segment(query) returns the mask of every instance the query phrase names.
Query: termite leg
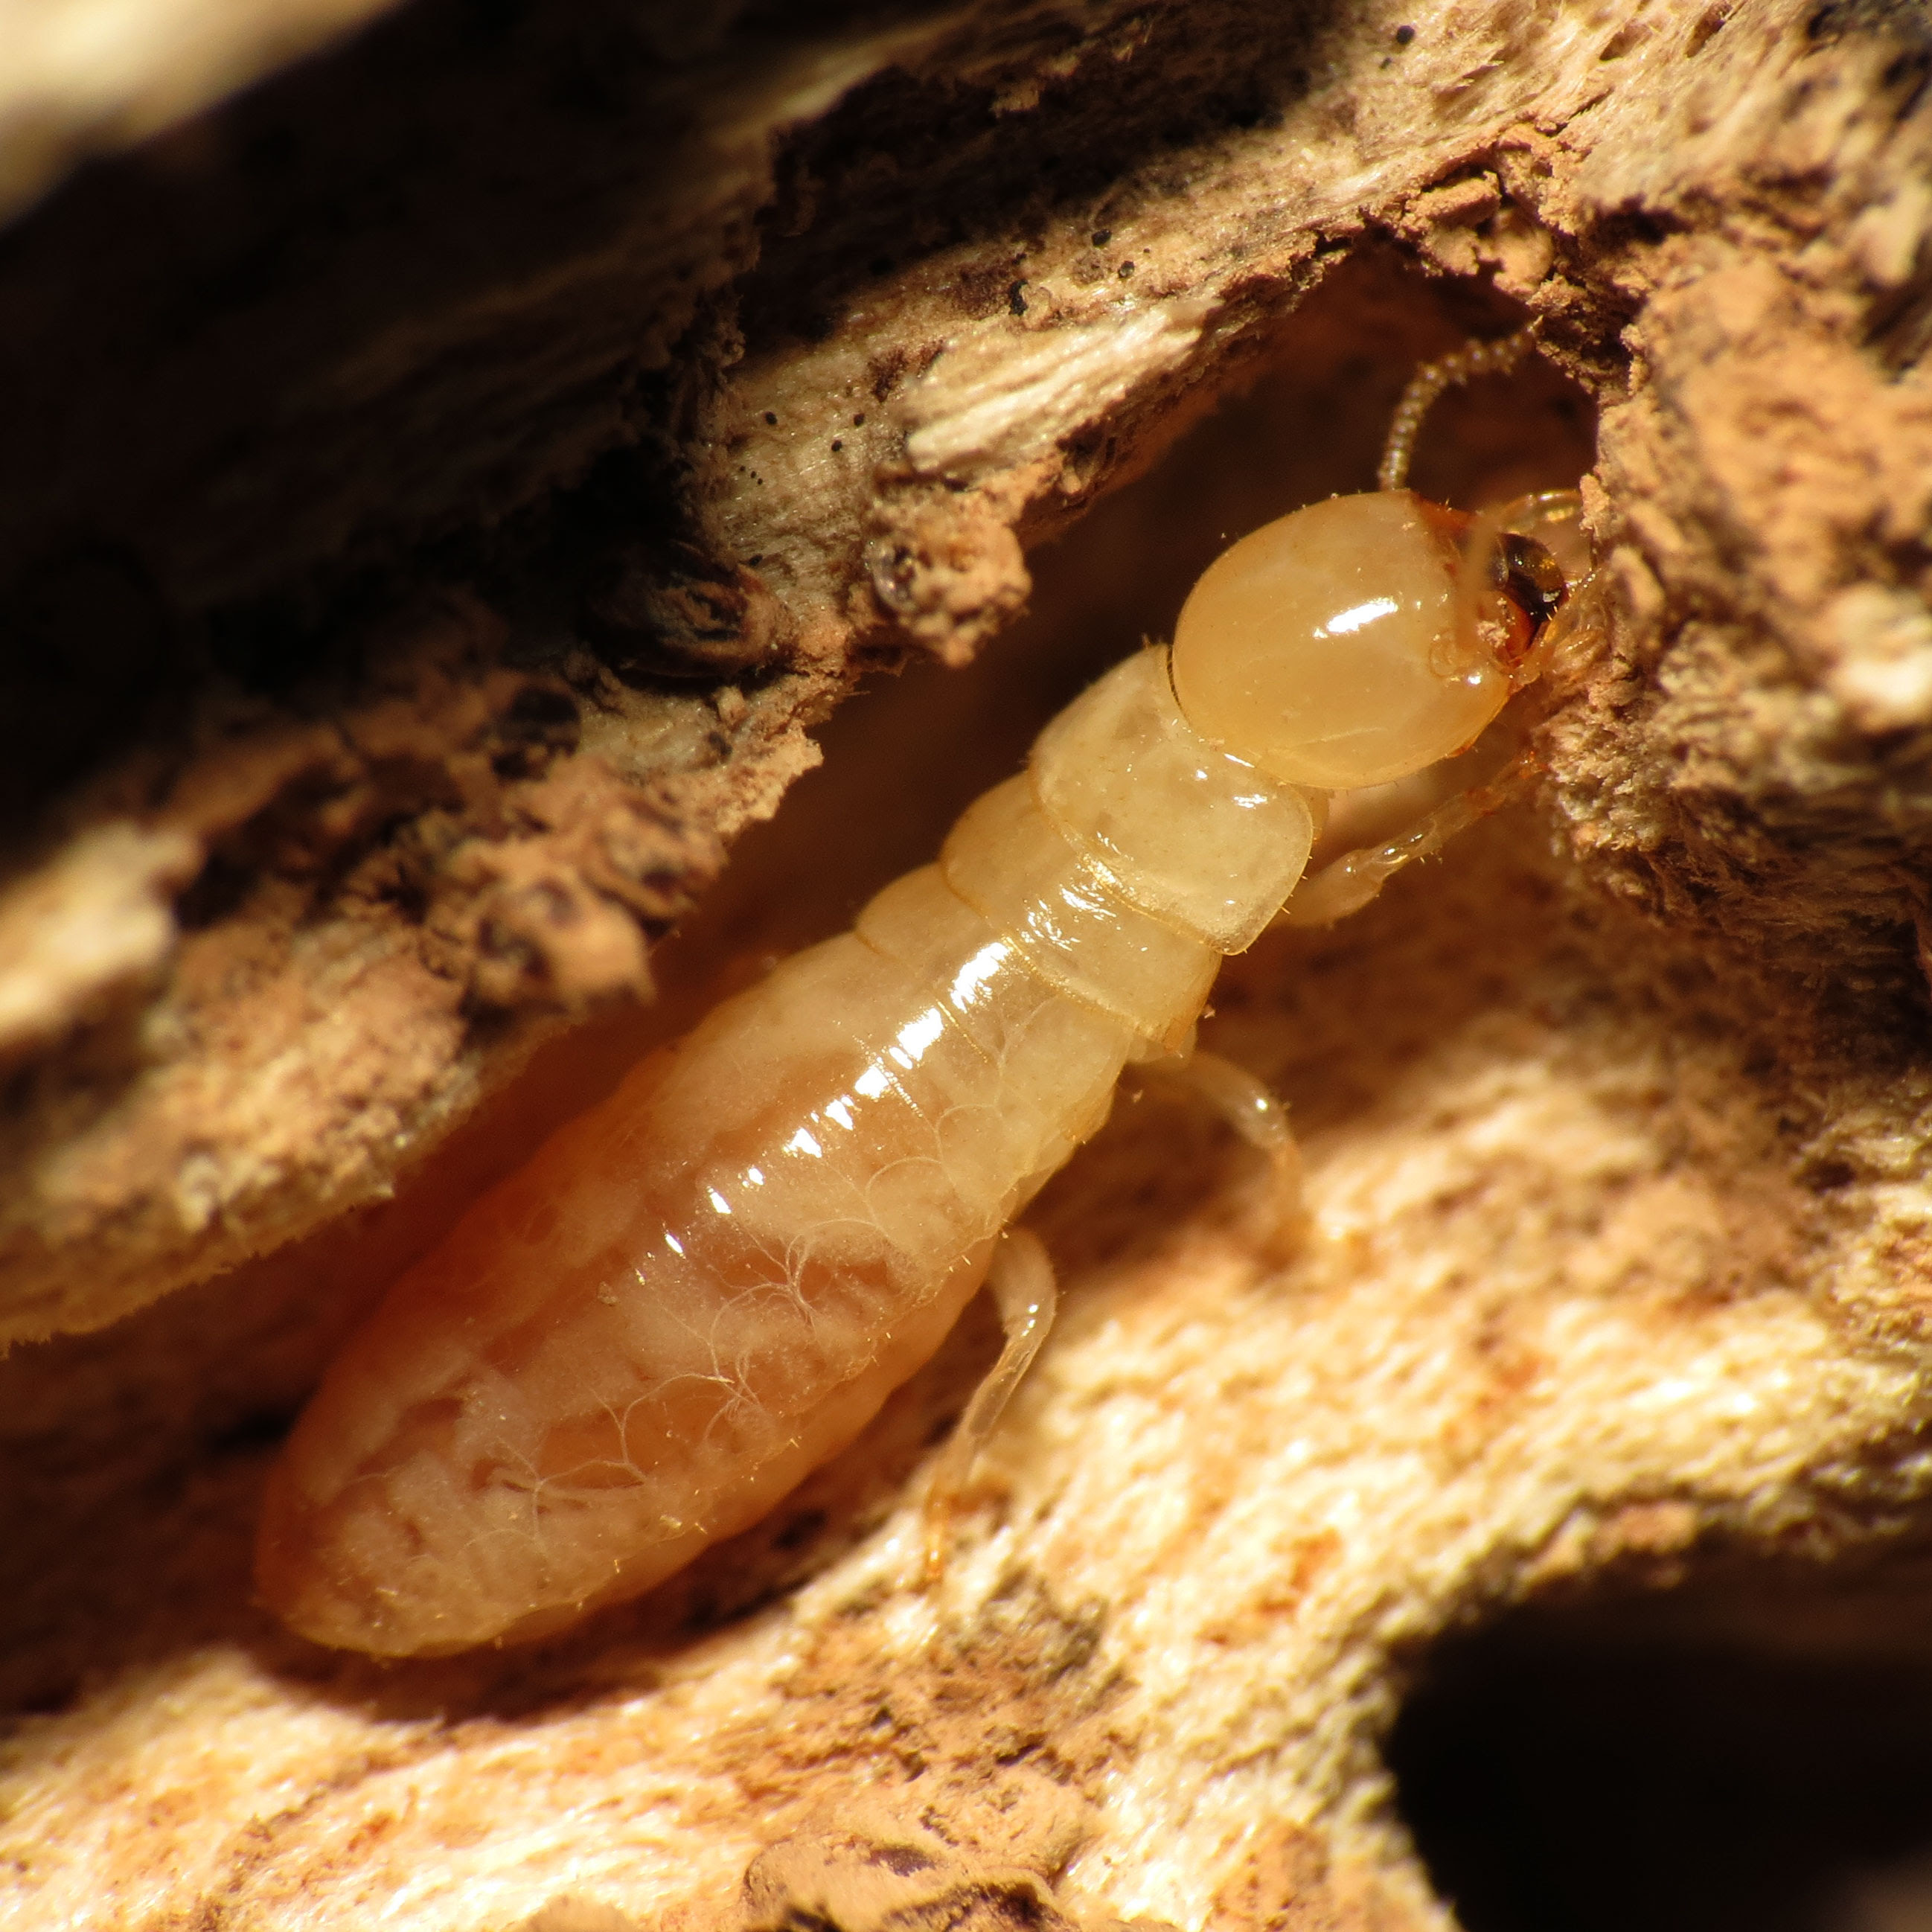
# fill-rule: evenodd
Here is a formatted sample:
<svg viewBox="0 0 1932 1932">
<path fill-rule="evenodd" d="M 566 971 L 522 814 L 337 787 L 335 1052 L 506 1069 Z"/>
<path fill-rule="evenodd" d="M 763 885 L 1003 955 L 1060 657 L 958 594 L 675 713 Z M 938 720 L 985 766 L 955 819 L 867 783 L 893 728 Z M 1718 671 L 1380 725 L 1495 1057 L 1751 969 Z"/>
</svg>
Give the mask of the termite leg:
<svg viewBox="0 0 1932 1932">
<path fill-rule="evenodd" d="M 1267 1160 L 1270 1168 L 1274 1224 L 1268 1246 L 1272 1258 L 1283 1259 L 1300 1246 L 1306 1226 L 1302 1196 L 1303 1166 L 1300 1150 L 1290 1126 L 1286 1109 L 1263 1082 L 1250 1072 L 1218 1054 L 1197 1050 L 1184 1058 L 1155 1064 L 1142 1070 L 1190 1088 L 1215 1109 L 1238 1135 Z"/>
<path fill-rule="evenodd" d="M 1532 761 L 1520 754 L 1486 784 L 1451 796 L 1392 838 L 1376 844 L 1349 850 L 1302 880 L 1272 923 L 1295 927 L 1324 927 L 1364 907 L 1377 896 L 1390 877 L 1414 862 L 1435 855 L 1454 835 L 1468 828 L 1504 804 L 1529 773 Z"/>
<path fill-rule="evenodd" d="M 1039 1238 L 1024 1228 L 1008 1228 L 998 1246 L 986 1279 L 1000 1318 L 1005 1340 L 1000 1354 L 971 1398 L 951 1438 L 936 1462 L 925 1500 L 926 1580 L 928 1587 L 937 1582 L 944 1570 L 950 1552 L 952 1521 L 970 1480 L 974 1465 L 1052 1328 L 1057 1308 L 1057 1284 L 1052 1262 Z"/>
</svg>

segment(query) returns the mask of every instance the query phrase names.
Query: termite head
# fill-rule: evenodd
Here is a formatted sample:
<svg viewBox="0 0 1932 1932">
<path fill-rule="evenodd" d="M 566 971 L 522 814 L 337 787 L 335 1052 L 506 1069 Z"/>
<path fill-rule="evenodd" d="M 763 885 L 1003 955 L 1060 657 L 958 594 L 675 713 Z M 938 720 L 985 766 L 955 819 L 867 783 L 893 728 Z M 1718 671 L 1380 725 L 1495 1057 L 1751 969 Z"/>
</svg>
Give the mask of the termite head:
<svg viewBox="0 0 1932 1932">
<path fill-rule="evenodd" d="M 1288 783 L 1331 790 L 1352 789 L 1412 775 L 1470 744 L 1513 694 L 1542 669 L 1541 641 L 1569 586 L 1555 556 L 1510 512 L 1474 518 L 1428 502 L 1404 489 L 1318 502 L 1263 526 L 1226 550 L 1199 579 L 1179 616 L 1171 659 L 1176 698 L 1191 724 L 1231 754 Z"/>
</svg>

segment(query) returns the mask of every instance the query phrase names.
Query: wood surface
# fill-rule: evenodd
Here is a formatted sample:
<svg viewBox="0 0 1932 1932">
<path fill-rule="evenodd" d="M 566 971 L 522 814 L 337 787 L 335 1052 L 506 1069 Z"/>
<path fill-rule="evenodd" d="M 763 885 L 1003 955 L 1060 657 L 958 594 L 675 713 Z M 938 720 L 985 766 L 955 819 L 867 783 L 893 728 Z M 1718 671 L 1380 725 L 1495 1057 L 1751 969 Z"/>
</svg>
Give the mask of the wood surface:
<svg viewBox="0 0 1932 1932">
<path fill-rule="evenodd" d="M 1456 0 L 1328 8 L 1196 4 L 395 10 L 296 64 L 216 8 L 220 87 L 148 80 L 34 160 L 0 100 L 17 213 L 0 245 L 0 716 L 11 728 L 0 906 L 0 1924 L 22 1927 L 573 1928 L 1166 1923 L 1234 1932 L 1447 1922 L 1396 1801 L 1388 1742 L 1406 1696 L 1475 1642 L 1649 1659 L 1660 1726 L 1688 1656 L 1881 1674 L 1895 1709 L 1924 1708 L 1928 1230 L 1925 845 L 1932 819 L 1932 42 L 1915 7 Z M 919 1472 L 992 1348 L 982 1307 L 860 1443 L 768 1521 L 650 1597 L 544 1649 L 384 1669 L 304 1648 L 250 1603 L 247 1549 L 272 1447 L 346 1323 L 487 1178 L 771 954 L 838 927 L 1098 668 L 1168 625 L 1189 582 L 1230 537 L 1298 502 L 1370 484 L 1380 430 L 1412 362 L 1528 314 L 1548 361 L 1432 418 L 1416 481 L 1456 501 L 1582 476 L 1609 601 L 1605 656 L 1537 726 L 1537 792 L 1330 934 L 1270 936 L 1226 970 L 1204 1037 L 1285 1095 L 1306 1148 L 1314 1233 L 1285 1267 L 1266 1260 L 1259 1174 L 1208 1118 L 1132 1093 L 1033 1216 L 1063 1275 L 1064 1318 L 988 1459 L 942 1588 L 917 1587 Z"/>
</svg>

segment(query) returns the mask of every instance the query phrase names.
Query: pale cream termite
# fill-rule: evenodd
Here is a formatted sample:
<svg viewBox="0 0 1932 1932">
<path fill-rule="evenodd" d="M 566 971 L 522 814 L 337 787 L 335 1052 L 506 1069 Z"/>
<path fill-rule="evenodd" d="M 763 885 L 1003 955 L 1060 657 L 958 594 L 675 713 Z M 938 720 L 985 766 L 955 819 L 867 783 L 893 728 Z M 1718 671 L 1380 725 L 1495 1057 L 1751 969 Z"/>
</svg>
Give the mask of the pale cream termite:
<svg viewBox="0 0 1932 1932">
<path fill-rule="evenodd" d="M 1302 878 L 1330 795 L 1400 781 L 1469 745 L 1548 658 L 1564 578 L 1539 537 L 1575 554 L 1576 497 L 1556 492 L 1474 521 L 1393 487 L 1299 510 L 1240 539 L 1207 569 L 1182 609 L 1174 640 L 1120 664 L 1047 725 L 1025 770 L 968 808 L 932 865 L 890 884 L 861 910 L 853 931 L 794 956 L 650 1060 L 488 1193 L 401 1280 L 332 1366 L 270 1477 L 257 1566 L 262 1597 L 296 1630 L 328 1645 L 396 1656 L 538 1635 L 665 1579 L 715 1540 L 746 1526 L 861 1431 L 890 1392 L 929 1356 L 990 1273 L 1009 1342 L 940 1461 L 934 1493 L 955 1490 L 1052 1318 L 1052 1274 L 1037 1240 L 1008 1229 L 1040 1186 L 1101 1124 L 1126 1064 L 1186 1055 L 1222 957 L 1246 948 L 1275 917 L 1333 918 L 1472 813 L 1454 797 L 1401 838 Z M 1294 1151 L 1280 1112 L 1250 1076 L 1203 1055 L 1193 1073 L 1292 1186 Z"/>
</svg>

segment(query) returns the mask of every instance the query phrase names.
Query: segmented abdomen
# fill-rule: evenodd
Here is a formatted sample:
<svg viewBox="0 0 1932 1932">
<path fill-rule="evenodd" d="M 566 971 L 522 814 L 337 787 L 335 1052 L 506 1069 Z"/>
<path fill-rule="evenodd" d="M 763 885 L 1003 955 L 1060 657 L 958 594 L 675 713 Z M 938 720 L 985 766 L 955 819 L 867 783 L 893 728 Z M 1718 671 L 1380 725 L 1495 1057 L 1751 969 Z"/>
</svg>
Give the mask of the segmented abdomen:
<svg viewBox="0 0 1932 1932">
<path fill-rule="evenodd" d="M 896 882 L 865 908 L 854 932 L 794 958 L 650 1062 L 491 1192 L 398 1286 L 333 1367 L 278 1466 L 265 1516 L 262 1586 L 290 1622 L 321 1640 L 395 1654 L 458 1647 L 566 1620 L 586 1604 L 629 1595 L 677 1569 L 707 1542 L 747 1524 L 863 1427 L 886 1394 L 932 1352 L 982 1276 L 999 1232 L 1103 1118 L 1126 1058 L 1185 1040 L 1223 951 L 1246 943 L 1298 877 L 1309 843 L 1306 806 L 1206 748 L 1178 721 L 1158 654 L 1146 653 L 1076 702 L 1041 740 L 1033 772 L 988 793 L 956 826 L 940 862 Z"/>
</svg>

